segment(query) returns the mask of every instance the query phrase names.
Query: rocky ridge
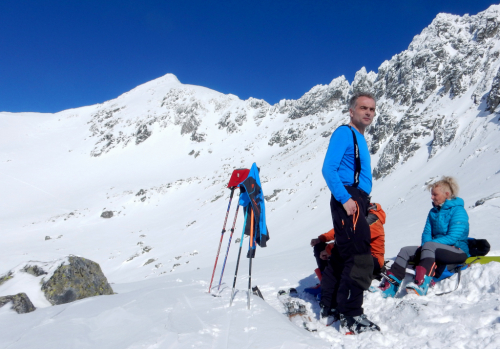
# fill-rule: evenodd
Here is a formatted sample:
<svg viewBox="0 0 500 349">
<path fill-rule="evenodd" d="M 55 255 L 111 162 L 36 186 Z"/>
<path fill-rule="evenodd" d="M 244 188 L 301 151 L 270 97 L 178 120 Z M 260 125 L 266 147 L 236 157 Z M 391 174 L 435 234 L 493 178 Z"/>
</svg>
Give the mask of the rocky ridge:
<svg viewBox="0 0 500 349">
<path fill-rule="evenodd" d="M 451 100 L 468 108 L 477 108 L 480 113 L 494 113 L 500 102 L 500 6 L 495 5 L 474 16 L 458 16 L 440 13 L 428 27 L 413 39 L 407 50 L 382 63 L 376 72 L 367 72 L 365 68 L 359 69 L 351 85 L 343 76 L 336 78 L 328 85 L 315 86 L 298 100 L 283 100 L 272 106 L 264 101 L 251 98 L 244 101 L 233 95 L 224 95 L 214 91 L 193 86 L 183 85 L 171 74 L 137 88 L 150 89 L 152 97 L 148 105 L 142 107 L 140 114 L 127 113 L 128 105 L 121 105 L 119 99 L 102 104 L 89 120 L 91 136 L 96 140 L 91 156 L 99 156 L 119 145 L 126 146 L 132 141 L 136 146 L 146 141 L 151 135 L 170 127 L 177 127 L 181 135 L 189 136 L 191 141 L 198 143 L 219 139 L 244 130 L 243 125 L 249 122 L 259 126 L 264 119 L 275 119 L 274 124 L 284 123 L 278 131 L 264 131 L 267 145 L 284 147 L 307 136 L 307 130 L 313 130 L 331 123 L 327 130 L 321 133 L 327 138 L 338 125 L 347 122 L 347 101 L 354 91 L 372 91 L 378 99 L 376 120 L 366 133 L 372 155 L 377 154 L 378 161 L 373 172 L 376 179 L 389 174 L 400 164 L 412 157 L 419 148 L 428 147 L 429 159 L 455 140 L 460 123 L 460 115 L 454 111 L 443 109 L 442 105 Z M 167 83 L 167 87 L 150 87 L 154 82 L 158 85 Z"/>
</svg>

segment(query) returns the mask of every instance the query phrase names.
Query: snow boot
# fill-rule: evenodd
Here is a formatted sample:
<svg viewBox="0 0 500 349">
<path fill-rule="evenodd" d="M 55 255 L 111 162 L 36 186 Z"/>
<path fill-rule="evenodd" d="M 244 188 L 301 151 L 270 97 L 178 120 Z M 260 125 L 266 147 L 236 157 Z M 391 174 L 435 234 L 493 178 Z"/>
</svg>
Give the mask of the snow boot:
<svg viewBox="0 0 500 349">
<path fill-rule="evenodd" d="M 381 292 L 383 298 L 390 298 L 388 297 L 394 298 L 399 289 L 401 282 L 401 280 L 397 279 L 391 272 L 387 272 L 387 274 L 382 274 L 383 276 L 383 280 L 380 286 L 378 287 L 378 291 Z"/>
<path fill-rule="evenodd" d="M 304 289 L 304 292 L 308 293 L 312 295 L 317 299 L 318 299 L 318 295 L 322 294 L 321 293 L 321 284 L 319 283 L 315 285 L 317 286 L 309 287 Z M 322 274 L 320 269 L 318 268 L 317 268 L 314 270 L 320 282 L 321 282 L 322 278 Z M 321 297 L 320 295 L 319 298 Z"/>
<path fill-rule="evenodd" d="M 380 331 L 380 327 L 368 319 L 364 313 L 358 316 L 347 316 L 340 313 L 340 326 L 346 331 L 346 335 L 358 334 L 360 333 L 372 331 Z"/>
<path fill-rule="evenodd" d="M 321 306 L 321 310 L 320 314 L 321 318 L 320 321 L 323 325 L 328 326 L 332 325 L 334 322 L 339 321 L 340 317 L 340 316 L 339 312 L 335 309 L 330 309 L 324 306 L 325 305 L 319 305 Z"/>
<path fill-rule="evenodd" d="M 428 289 L 432 280 L 432 277 L 425 275 L 424 278 L 423 283 L 419 285 L 415 282 L 411 282 L 407 284 L 406 289 L 408 293 L 414 293 L 418 295 L 419 296 L 423 296 L 427 295 Z"/>
<path fill-rule="evenodd" d="M 427 271 L 424 267 L 420 266 L 416 266 L 415 269 L 415 274 L 414 281 L 417 285 L 421 285 L 424 281 L 424 278 L 427 272 Z"/>
</svg>

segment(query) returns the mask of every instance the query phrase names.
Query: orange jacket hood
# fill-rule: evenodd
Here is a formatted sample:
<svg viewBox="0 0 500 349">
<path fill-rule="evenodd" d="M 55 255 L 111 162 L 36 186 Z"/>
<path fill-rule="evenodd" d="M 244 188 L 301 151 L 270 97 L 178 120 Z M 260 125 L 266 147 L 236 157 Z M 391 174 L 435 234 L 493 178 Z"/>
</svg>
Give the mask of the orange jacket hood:
<svg viewBox="0 0 500 349">
<path fill-rule="evenodd" d="M 372 203 L 372 204 L 369 208 L 369 212 L 375 214 L 378 218 L 382 224 L 385 224 L 386 217 L 386 213 L 385 212 L 382 208 L 380 204 L 376 203 Z"/>
</svg>

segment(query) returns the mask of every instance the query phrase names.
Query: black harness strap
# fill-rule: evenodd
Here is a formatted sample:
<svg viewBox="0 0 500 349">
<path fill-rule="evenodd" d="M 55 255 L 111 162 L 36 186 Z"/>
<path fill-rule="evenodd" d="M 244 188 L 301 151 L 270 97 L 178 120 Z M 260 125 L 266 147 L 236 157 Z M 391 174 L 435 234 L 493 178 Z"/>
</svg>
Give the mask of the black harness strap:
<svg viewBox="0 0 500 349">
<path fill-rule="evenodd" d="M 343 126 L 347 126 L 351 130 L 353 137 L 354 152 L 355 158 L 355 162 L 354 179 L 352 187 L 353 187 L 357 188 L 359 184 L 359 179 L 361 168 L 361 163 L 358 144 L 356 136 L 351 126 L 347 125 L 343 125 Z"/>
</svg>

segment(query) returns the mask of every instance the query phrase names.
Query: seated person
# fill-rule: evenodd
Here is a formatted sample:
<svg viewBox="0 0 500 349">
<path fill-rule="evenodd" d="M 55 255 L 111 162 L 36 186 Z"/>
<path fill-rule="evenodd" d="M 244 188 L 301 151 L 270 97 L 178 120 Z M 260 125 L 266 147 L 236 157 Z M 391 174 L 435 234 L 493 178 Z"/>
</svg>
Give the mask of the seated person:
<svg viewBox="0 0 500 349">
<path fill-rule="evenodd" d="M 469 250 L 467 241 L 469 232 L 468 216 L 464 208 L 464 201 L 457 196 L 459 187 L 454 178 L 446 176 L 427 187 L 431 192 L 431 198 L 433 206 L 428 215 L 423 233 L 421 246 L 410 246 L 402 248 L 379 288 L 384 298 L 395 296 L 404 277 L 406 268 L 409 262 L 416 262 L 414 281 L 407 285 L 407 290 L 418 295 L 426 295 L 431 281 L 436 271 L 436 264 L 461 264 L 469 257 Z"/>
</svg>

